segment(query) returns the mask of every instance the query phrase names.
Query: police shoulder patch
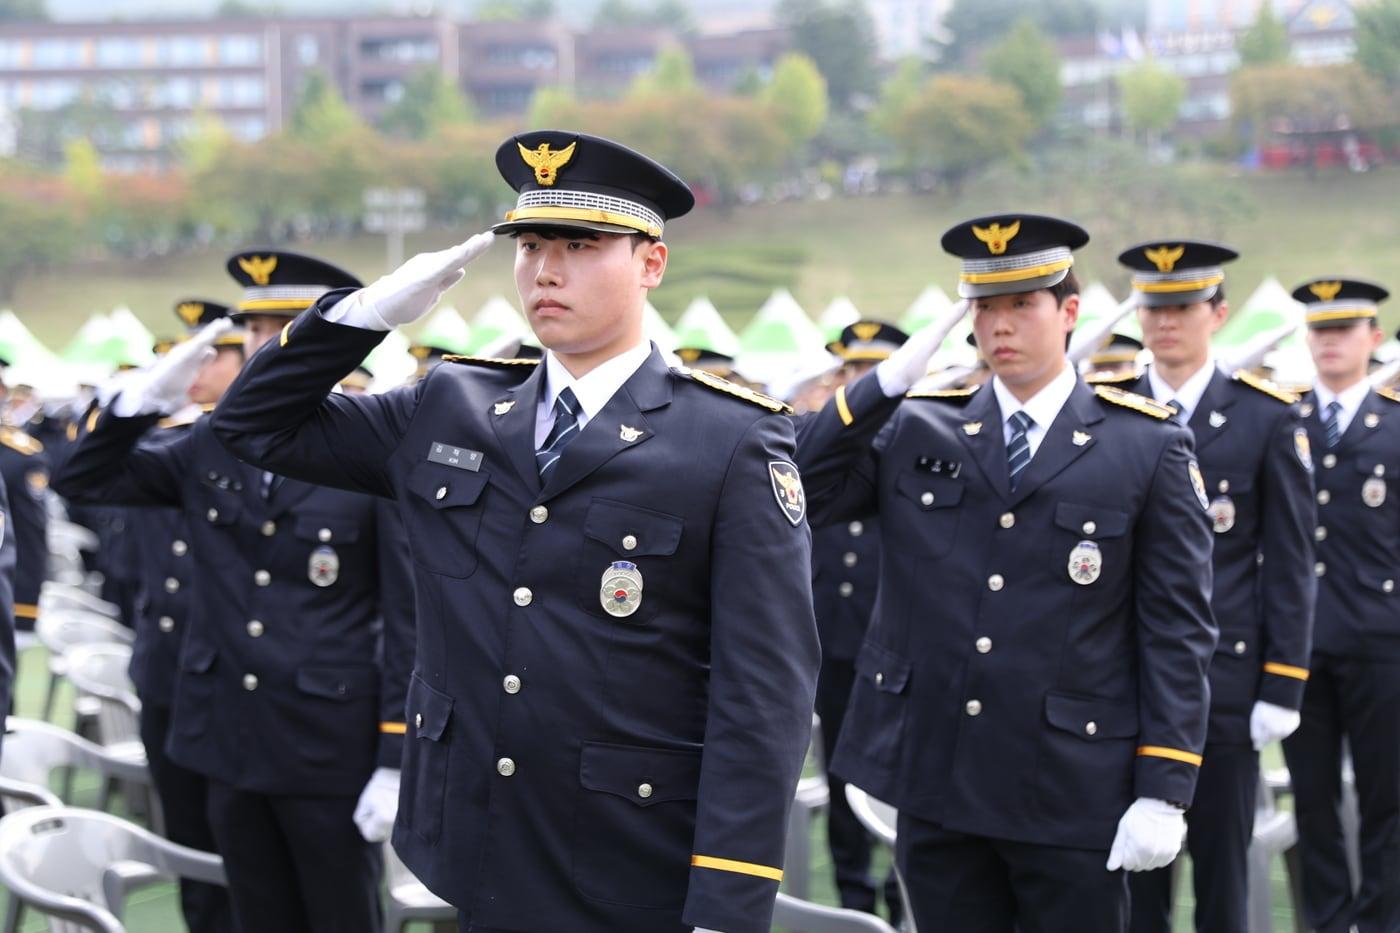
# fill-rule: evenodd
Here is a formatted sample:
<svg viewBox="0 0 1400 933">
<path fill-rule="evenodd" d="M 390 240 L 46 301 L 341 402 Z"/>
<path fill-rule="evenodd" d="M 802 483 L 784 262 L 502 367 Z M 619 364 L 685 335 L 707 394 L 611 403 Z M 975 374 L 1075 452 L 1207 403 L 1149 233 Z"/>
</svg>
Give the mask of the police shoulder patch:
<svg viewBox="0 0 1400 933">
<path fill-rule="evenodd" d="M 1242 369 L 1233 372 L 1232 379 L 1287 404 L 1293 404 L 1299 401 L 1299 397 L 1271 381 L 1255 375 L 1247 370 Z"/>
<path fill-rule="evenodd" d="M 806 505 L 805 494 L 796 465 L 788 461 L 769 461 L 768 467 L 772 488 L 778 504 L 784 515 L 793 526 L 799 525 L 805 515 Z"/>
<path fill-rule="evenodd" d="M 1141 377 L 1141 372 L 1133 369 L 1119 372 L 1108 371 L 1088 374 L 1085 378 L 1085 382 L 1094 385 L 1101 385 L 1105 384 L 1112 385 L 1134 382 Z"/>
<path fill-rule="evenodd" d="M 780 400 L 714 375 L 704 370 L 679 367 L 672 370 L 675 374 L 688 378 L 708 388 L 737 398 L 778 414 L 792 414 L 794 409 Z"/>
<path fill-rule="evenodd" d="M 1094 389 L 1095 395 L 1106 402 L 1135 411 L 1159 420 L 1165 420 L 1171 417 L 1174 413 L 1170 407 L 1161 404 L 1150 398 L 1109 385 L 1096 385 Z"/>
<path fill-rule="evenodd" d="M 1304 427 L 1297 427 L 1294 432 L 1294 446 L 1296 455 L 1300 463 L 1309 473 L 1313 472 L 1314 467 L 1311 453 L 1310 440 Z"/>
<path fill-rule="evenodd" d="M 10 427 L 2 427 L 0 431 L 0 443 L 27 456 L 32 456 L 45 450 L 42 442 L 20 430 Z"/>
<path fill-rule="evenodd" d="M 1193 459 L 1188 464 L 1188 475 L 1191 487 L 1202 509 L 1206 511 L 1210 509 L 1203 476 L 1197 462 Z"/>
<path fill-rule="evenodd" d="M 1400 404 L 1400 394 L 1394 390 L 1389 388 L 1376 388 L 1376 394 L 1388 401 Z"/>
<path fill-rule="evenodd" d="M 449 354 L 442 357 L 442 361 L 454 363 L 494 368 L 533 367 L 539 364 L 540 360 L 536 358 L 503 358 L 481 357 L 467 355 Z"/>
<path fill-rule="evenodd" d="M 966 405 L 981 387 L 974 386 L 970 388 L 930 390 L 914 390 L 906 393 L 905 397 L 912 399 L 932 399 L 959 405 Z"/>
</svg>

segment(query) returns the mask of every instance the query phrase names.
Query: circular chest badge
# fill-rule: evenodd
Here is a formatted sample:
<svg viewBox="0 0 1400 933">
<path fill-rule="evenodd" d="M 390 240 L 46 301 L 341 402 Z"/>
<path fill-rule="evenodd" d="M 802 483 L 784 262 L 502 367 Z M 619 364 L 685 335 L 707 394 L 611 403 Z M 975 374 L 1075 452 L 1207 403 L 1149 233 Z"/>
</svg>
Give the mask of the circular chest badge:
<svg viewBox="0 0 1400 933">
<path fill-rule="evenodd" d="M 1219 496 L 1210 503 L 1209 511 L 1213 524 L 1213 531 L 1217 534 L 1223 534 L 1228 532 L 1234 527 L 1236 519 L 1236 507 L 1231 498 L 1227 496 Z"/>
<path fill-rule="evenodd" d="M 327 545 L 316 548 L 312 553 L 308 565 L 308 580 L 318 587 L 328 587 L 337 582 L 340 570 L 340 560 L 336 551 Z"/>
<path fill-rule="evenodd" d="M 643 579 L 635 564 L 627 561 L 615 561 L 604 571 L 600 588 L 600 602 L 605 611 L 614 617 L 623 618 L 633 615 L 640 607 L 642 598 Z"/>
<path fill-rule="evenodd" d="M 1362 485 L 1362 498 L 1365 505 L 1372 508 L 1377 508 L 1384 504 L 1387 493 L 1386 480 L 1374 476 L 1367 479 Z"/>
<path fill-rule="evenodd" d="M 1071 552 L 1068 564 L 1068 572 L 1071 580 L 1080 585 L 1090 585 L 1100 578 L 1102 567 L 1102 554 L 1100 548 L 1095 542 L 1086 540 L 1078 543 Z"/>
</svg>

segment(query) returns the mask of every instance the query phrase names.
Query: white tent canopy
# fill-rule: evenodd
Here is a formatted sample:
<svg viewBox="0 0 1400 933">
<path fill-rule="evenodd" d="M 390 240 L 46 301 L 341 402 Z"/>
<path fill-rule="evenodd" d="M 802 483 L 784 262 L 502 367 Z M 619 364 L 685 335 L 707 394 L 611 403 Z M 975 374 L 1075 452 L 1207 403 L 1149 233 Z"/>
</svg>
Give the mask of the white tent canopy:
<svg viewBox="0 0 1400 933">
<path fill-rule="evenodd" d="M 698 347 L 733 356 L 740 352 L 740 341 L 738 335 L 727 325 L 714 305 L 705 297 L 694 298 L 681 316 L 674 330 L 678 346 Z"/>
</svg>

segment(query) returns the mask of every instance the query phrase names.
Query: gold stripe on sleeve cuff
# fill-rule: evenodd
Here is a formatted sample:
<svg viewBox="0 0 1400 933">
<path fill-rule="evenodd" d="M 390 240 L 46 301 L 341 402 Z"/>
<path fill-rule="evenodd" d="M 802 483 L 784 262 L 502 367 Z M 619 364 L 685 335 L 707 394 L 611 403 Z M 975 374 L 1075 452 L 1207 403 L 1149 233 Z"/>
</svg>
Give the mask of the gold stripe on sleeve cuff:
<svg viewBox="0 0 1400 933">
<path fill-rule="evenodd" d="M 1138 757 L 1158 757 L 1187 763 L 1199 767 L 1203 760 L 1201 755 L 1168 747 L 1152 746 L 1140 746 L 1137 751 Z"/>
<path fill-rule="evenodd" d="M 692 867 L 698 867 L 749 875 L 776 881 L 782 881 L 783 873 L 782 869 L 746 862 L 700 855 L 692 855 Z"/>
<path fill-rule="evenodd" d="M 406 735 L 406 723 L 400 722 L 382 722 L 380 725 L 380 732 L 385 734 Z"/>
<path fill-rule="evenodd" d="M 1266 662 L 1263 666 L 1263 671 L 1268 674 L 1272 674 L 1305 681 L 1309 680 L 1309 672 L 1306 668 L 1274 662 Z"/>
<path fill-rule="evenodd" d="M 14 607 L 14 615 L 20 618 L 33 619 L 37 619 L 38 613 L 38 606 L 33 604 L 28 604 L 16 603 Z"/>
<path fill-rule="evenodd" d="M 838 414 L 844 426 L 849 426 L 853 423 L 854 419 L 846 400 L 844 385 L 837 388 L 834 398 Z"/>
</svg>

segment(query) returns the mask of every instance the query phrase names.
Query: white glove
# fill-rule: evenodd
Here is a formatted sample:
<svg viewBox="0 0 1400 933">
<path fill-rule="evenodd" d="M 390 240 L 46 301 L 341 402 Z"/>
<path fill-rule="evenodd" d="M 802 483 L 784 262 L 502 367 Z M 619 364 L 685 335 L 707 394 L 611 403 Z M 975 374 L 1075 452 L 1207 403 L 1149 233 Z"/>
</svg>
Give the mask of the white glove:
<svg viewBox="0 0 1400 933">
<path fill-rule="evenodd" d="M 352 818 L 366 841 L 374 843 L 383 842 L 389 838 L 397 813 L 400 782 L 400 770 L 380 767 L 374 771 L 361 793 Z"/>
<path fill-rule="evenodd" d="M 445 292 L 465 276 L 465 266 L 487 250 L 494 240 L 494 233 L 487 231 L 473 236 L 463 243 L 441 251 L 417 254 L 395 270 L 349 296 L 324 313 L 325 320 L 371 330 L 386 331 L 417 320 L 433 308 Z"/>
<path fill-rule="evenodd" d="M 720 933 L 720 931 L 716 931 L 705 928 L 693 928 L 693 933 Z"/>
<path fill-rule="evenodd" d="M 1262 750 L 1265 745 L 1287 738 L 1299 727 L 1301 720 L 1301 712 L 1262 701 L 1256 701 L 1252 709 L 1250 720 L 1250 733 L 1254 750 Z"/>
<path fill-rule="evenodd" d="M 171 414 L 189 403 L 188 392 L 200 369 L 217 352 L 212 348 L 215 341 L 234 326 L 228 318 L 219 318 L 204 327 L 190 339 L 178 345 L 148 368 L 128 375 L 112 405 L 112 411 L 120 418 L 152 413 Z"/>
<path fill-rule="evenodd" d="M 929 362 L 955 325 L 965 316 L 970 304 L 964 300 L 956 303 L 941 317 L 924 326 L 876 367 L 877 378 L 883 393 L 890 398 L 902 395 L 927 374 Z"/>
<path fill-rule="evenodd" d="M 1171 863 L 1180 852 L 1186 827 L 1183 810 L 1165 801 L 1151 798 L 1137 798 L 1120 820 L 1106 866 L 1108 870 L 1145 871 L 1161 868 Z"/>
</svg>

